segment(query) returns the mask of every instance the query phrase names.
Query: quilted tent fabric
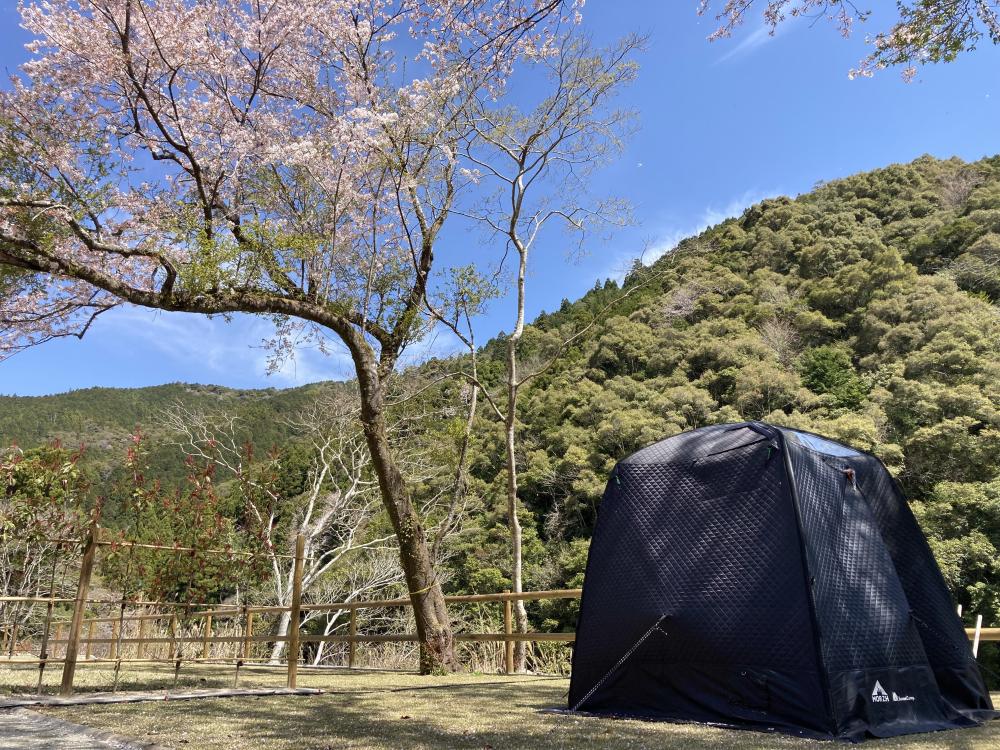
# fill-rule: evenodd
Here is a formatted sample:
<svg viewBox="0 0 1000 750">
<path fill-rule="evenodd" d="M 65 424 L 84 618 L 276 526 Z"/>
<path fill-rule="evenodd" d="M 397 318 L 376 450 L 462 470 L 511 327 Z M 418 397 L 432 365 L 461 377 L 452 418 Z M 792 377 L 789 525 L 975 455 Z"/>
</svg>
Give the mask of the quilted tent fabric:
<svg viewBox="0 0 1000 750">
<path fill-rule="evenodd" d="M 855 740 L 973 725 L 994 716 L 989 697 L 931 551 L 892 478 L 876 458 L 823 437 L 757 422 L 705 427 L 668 438 L 621 461 L 611 474 L 599 512 L 588 561 L 574 653 L 569 708 L 591 713 L 710 723 L 819 737 Z"/>
</svg>

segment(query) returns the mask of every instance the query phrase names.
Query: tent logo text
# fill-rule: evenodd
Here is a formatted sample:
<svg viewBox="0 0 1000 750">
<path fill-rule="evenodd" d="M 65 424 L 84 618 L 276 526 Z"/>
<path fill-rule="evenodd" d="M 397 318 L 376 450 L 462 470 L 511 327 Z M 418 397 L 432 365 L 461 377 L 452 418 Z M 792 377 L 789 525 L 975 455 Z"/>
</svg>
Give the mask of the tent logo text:
<svg viewBox="0 0 1000 750">
<path fill-rule="evenodd" d="M 893 702 L 901 702 L 914 701 L 916 697 L 909 695 L 902 695 L 904 696 L 897 695 L 894 690 L 892 693 L 892 698 Z"/>
<path fill-rule="evenodd" d="M 879 681 L 876 681 L 872 694 L 872 702 L 879 703 L 889 702 L 889 697 L 886 691 L 884 690 Z"/>
</svg>

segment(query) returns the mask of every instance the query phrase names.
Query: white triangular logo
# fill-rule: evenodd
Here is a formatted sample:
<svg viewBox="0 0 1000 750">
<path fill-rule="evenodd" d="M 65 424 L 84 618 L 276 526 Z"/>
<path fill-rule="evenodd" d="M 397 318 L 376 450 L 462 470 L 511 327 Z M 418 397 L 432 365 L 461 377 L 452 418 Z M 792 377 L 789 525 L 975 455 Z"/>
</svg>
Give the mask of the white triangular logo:
<svg viewBox="0 0 1000 750">
<path fill-rule="evenodd" d="M 889 702 L 889 697 L 886 691 L 884 690 L 879 681 L 876 681 L 872 694 L 872 702 Z"/>
</svg>

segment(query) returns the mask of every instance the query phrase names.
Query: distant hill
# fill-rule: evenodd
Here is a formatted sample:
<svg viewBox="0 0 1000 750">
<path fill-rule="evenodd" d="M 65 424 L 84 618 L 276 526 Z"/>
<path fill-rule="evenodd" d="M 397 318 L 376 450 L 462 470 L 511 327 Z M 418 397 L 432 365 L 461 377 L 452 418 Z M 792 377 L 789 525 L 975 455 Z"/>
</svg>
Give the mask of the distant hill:
<svg viewBox="0 0 1000 750">
<path fill-rule="evenodd" d="M 86 464 L 103 468 L 121 460 L 129 436 L 138 428 L 150 438 L 152 467 L 163 479 L 174 480 L 180 478 L 184 469 L 176 448 L 163 443 L 167 437 L 160 423 L 163 412 L 179 404 L 192 411 L 235 415 L 246 429 L 244 438 L 263 448 L 279 446 L 288 439 L 291 431 L 282 420 L 302 408 L 325 383 L 289 389 L 236 390 L 220 386 L 174 383 L 144 388 L 87 388 L 56 395 L 26 397 L 0 396 L 0 445 L 15 443 L 26 448 L 57 440 L 68 446 L 84 445 Z"/>
</svg>

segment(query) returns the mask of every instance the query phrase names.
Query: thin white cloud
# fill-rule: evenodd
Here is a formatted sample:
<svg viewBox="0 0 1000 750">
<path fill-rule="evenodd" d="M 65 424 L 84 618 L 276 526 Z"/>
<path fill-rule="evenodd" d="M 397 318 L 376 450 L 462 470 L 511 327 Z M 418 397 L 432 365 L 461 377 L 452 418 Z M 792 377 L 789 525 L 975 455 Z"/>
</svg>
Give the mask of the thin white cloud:
<svg viewBox="0 0 1000 750">
<path fill-rule="evenodd" d="M 782 194 L 779 190 L 749 190 L 731 200 L 723 206 L 707 206 L 699 216 L 686 226 L 680 227 L 669 227 L 662 231 L 654 243 L 647 249 L 642 258 L 644 264 L 649 264 L 675 249 L 682 240 L 699 234 L 709 228 L 731 218 L 739 217 L 749 207 L 765 199 Z"/>
<path fill-rule="evenodd" d="M 400 367 L 406 367 L 418 365 L 430 359 L 445 358 L 459 354 L 464 354 L 467 350 L 462 342 L 456 337 L 452 331 L 442 324 L 438 324 L 430 328 L 419 340 L 410 344 L 403 353 L 399 363 Z"/>
<path fill-rule="evenodd" d="M 779 24 L 773 32 L 761 19 L 756 28 L 742 36 L 741 40 L 717 59 L 715 63 L 720 64 L 735 58 L 747 56 L 784 34 L 790 24 L 787 22 Z M 739 35 L 740 31 L 735 32 Z"/>
<path fill-rule="evenodd" d="M 715 63 L 723 63 L 733 58 L 748 54 L 762 46 L 774 38 L 769 32 L 768 28 L 761 26 L 743 37 L 742 40 L 718 58 Z"/>
<path fill-rule="evenodd" d="M 268 320 L 246 316 L 234 316 L 230 323 L 220 316 L 211 319 L 203 315 L 161 312 L 127 306 L 101 318 L 102 330 L 123 340 L 137 340 L 154 350 L 165 359 L 186 369 L 204 369 L 204 378 L 224 383 L 237 379 L 243 381 L 264 378 L 267 374 L 269 354 L 263 343 L 274 335 L 274 327 Z M 323 354 L 315 344 L 299 344 L 270 377 L 276 387 L 300 385 L 321 380 L 342 379 L 353 374 L 346 352 L 329 345 L 330 354 Z"/>
<path fill-rule="evenodd" d="M 655 234 L 642 252 L 619 255 L 608 272 L 599 278 L 610 277 L 621 283 L 637 259 L 647 266 L 674 250 L 680 242 L 728 219 L 740 216 L 747 208 L 767 198 L 783 194 L 777 190 L 749 190 L 720 206 L 706 206 L 702 212 L 687 223 L 663 226 Z"/>
</svg>

